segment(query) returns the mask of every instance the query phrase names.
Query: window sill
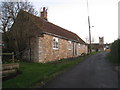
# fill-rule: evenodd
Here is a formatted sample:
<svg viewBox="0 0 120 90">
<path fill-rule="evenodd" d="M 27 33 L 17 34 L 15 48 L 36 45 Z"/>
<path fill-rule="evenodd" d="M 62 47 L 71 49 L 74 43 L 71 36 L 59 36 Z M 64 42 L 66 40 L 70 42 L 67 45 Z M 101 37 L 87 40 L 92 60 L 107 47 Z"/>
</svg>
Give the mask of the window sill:
<svg viewBox="0 0 120 90">
<path fill-rule="evenodd" d="M 53 48 L 53 50 L 59 50 L 59 48 Z"/>
</svg>

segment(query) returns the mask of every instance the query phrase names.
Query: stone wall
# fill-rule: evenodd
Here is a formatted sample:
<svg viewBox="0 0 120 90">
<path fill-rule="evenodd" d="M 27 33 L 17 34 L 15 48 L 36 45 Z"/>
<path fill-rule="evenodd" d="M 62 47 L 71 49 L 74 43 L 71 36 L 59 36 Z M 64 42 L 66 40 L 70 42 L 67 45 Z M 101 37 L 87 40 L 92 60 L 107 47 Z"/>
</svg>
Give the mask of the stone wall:
<svg viewBox="0 0 120 90">
<path fill-rule="evenodd" d="M 67 45 L 68 41 L 63 39 L 58 38 L 58 47 L 60 48 L 56 49 L 53 49 L 53 36 L 48 35 L 44 34 L 44 37 L 39 37 L 39 41 L 42 43 L 39 45 L 39 51 L 43 53 L 39 53 L 39 57 L 43 57 L 41 58 L 39 58 L 39 62 L 44 62 L 58 60 L 63 58 L 67 58 L 71 56 L 72 55 L 72 49 L 68 54 L 68 50 Z M 70 53 L 71 55 L 69 55 Z"/>
<path fill-rule="evenodd" d="M 78 46 L 78 51 L 79 55 L 84 54 L 82 53 L 87 54 L 88 53 L 88 49 L 87 45 L 80 44 L 79 48 Z"/>
<path fill-rule="evenodd" d="M 24 51 L 23 54 L 22 59 L 29 61 L 39 62 L 39 58 L 41 58 L 37 55 L 39 55 L 39 49 L 40 51 L 39 46 L 40 42 L 39 44 L 39 38 L 37 37 L 32 37 L 29 42 L 29 40 L 25 43 L 27 43 L 27 47 Z M 42 50 L 41 49 L 41 51 L 42 51 Z M 31 53 L 30 54 L 30 52 L 31 52 Z"/>
<path fill-rule="evenodd" d="M 85 45 L 80 44 L 75 42 L 71 42 L 71 48 L 68 47 L 69 41 L 64 39 L 58 38 L 58 47 L 59 47 L 58 49 L 54 49 L 53 46 L 53 40 L 54 36 L 49 35 L 45 34 L 44 35 L 39 37 L 35 37 L 31 38 L 30 42 L 31 52 L 31 61 L 36 62 L 40 62 L 44 63 L 49 61 L 53 61 L 62 59 L 67 58 L 75 57 L 79 56 L 83 53 L 87 53 L 87 46 Z M 28 46 L 28 50 L 25 51 L 23 57 L 29 61 L 30 61 L 30 55 L 29 44 Z M 75 46 L 78 49 L 76 49 L 77 51 L 77 56 L 75 53 Z"/>
<path fill-rule="evenodd" d="M 77 57 L 75 56 L 74 55 L 74 45 L 73 47 L 74 44 L 72 43 L 75 43 L 77 46 L 77 51 L 78 55 L 76 56 L 79 56 L 83 53 L 87 53 L 87 49 L 85 45 L 81 46 L 83 47 L 78 48 L 78 44 L 79 43 L 71 42 L 71 49 L 68 49 L 68 40 L 63 39 L 59 38 L 58 39 L 58 47 L 60 48 L 56 49 L 53 49 L 53 37 L 55 36 L 49 36 L 51 35 L 44 34 L 44 36 L 42 37 L 38 37 L 39 39 L 39 45 L 38 43 L 39 47 L 39 62 L 45 62 L 59 60 L 64 58 Z"/>
<path fill-rule="evenodd" d="M 40 51 L 43 51 L 39 48 L 40 42 L 38 37 L 33 37 L 35 38 L 31 38 L 30 42 L 31 52 L 31 61 L 38 62 L 40 61 L 38 60 L 42 57 L 39 57 Z M 42 55 L 41 54 L 41 56 L 42 56 Z"/>
</svg>

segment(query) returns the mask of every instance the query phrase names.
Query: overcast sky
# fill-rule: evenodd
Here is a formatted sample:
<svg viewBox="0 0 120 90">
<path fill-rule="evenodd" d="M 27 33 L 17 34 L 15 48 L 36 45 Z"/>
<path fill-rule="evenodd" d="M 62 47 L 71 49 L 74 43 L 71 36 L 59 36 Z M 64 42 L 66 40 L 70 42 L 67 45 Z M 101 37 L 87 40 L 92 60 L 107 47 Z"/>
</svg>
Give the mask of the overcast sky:
<svg viewBox="0 0 120 90">
<path fill-rule="evenodd" d="M 87 0 L 30 0 L 28 1 L 32 2 L 37 11 L 40 12 L 41 8 L 43 7 L 47 7 L 48 9 L 48 21 L 53 23 L 59 26 L 75 33 L 81 38 L 85 41 L 87 41 L 88 38 L 89 40 L 89 36 L 88 19 L 88 15 L 90 16 L 90 20 L 91 26 L 95 26 L 91 28 L 91 31 L 92 39 L 94 39 L 94 43 L 98 43 L 99 39 L 99 37 L 104 37 L 104 43 L 110 43 L 117 39 L 118 37 L 118 1 L 120 0 L 88 0 L 89 13 L 87 10 Z M 11 0 L 7 0 L 5 1 L 9 1 Z M 15 1 L 19 1 L 21 0 L 17 0 Z"/>
<path fill-rule="evenodd" d="M 104 43 L 110 43 L 117 39 L 118 37 L 118 1 L 120 0 L 88 0 L 89 13 L 88 14 L 87 8 L 87 0 L 39 0 L 30 0 L 34 5 L 36 9 L 40 12 L 41 7 L 47 7 L 48 9 L 48 21 L 53 23 L 64 28 L 77 34 L 85 41 L 87 40 L 85 39 L 89 37 L 88 19 L 88 15 L 91 16 L 90 17 L 91 26 L 95 26 L 91 28 L 92 39 L 93 38 L 94 38 L 94 42 L 98 42 L 99 39 L 98 38 L 103 36 L 104 38 Z"/>
</svg>

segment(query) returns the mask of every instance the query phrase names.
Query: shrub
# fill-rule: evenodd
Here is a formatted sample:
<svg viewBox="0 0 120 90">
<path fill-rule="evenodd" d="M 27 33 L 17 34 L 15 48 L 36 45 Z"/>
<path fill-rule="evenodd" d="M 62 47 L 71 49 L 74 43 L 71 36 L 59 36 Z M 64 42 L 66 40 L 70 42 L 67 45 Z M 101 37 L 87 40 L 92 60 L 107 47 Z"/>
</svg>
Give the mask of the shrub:
<svg viewBox="0 0 120 90">
<path fill-rule="evenodd" d="M 111 48 L 110 54 L 110 58 L 112 61 L 112 62 L 116 63 L 120 63 L 120 39 L 116 40 L 111 44 L 110 50 Z"/>
</svg>

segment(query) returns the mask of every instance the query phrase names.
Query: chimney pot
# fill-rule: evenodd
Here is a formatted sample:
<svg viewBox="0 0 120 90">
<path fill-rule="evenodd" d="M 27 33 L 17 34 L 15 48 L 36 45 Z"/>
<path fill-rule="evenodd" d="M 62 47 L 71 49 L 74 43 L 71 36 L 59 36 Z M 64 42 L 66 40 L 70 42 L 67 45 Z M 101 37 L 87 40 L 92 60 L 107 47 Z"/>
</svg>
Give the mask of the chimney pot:
<svg viewBox="0 0 120 90">
<path fill-rule="evenodd" d="M 43 11 L 41 13 L 41 18 L 45 20 L 47 20 L 47 11 L 45 7 L 43 7 Z"/>
<path fill-rule="evenodd" d="M 43 11 L 46 11 L 45 8 L 46 7 L 43 7 Z"/>
</svg>

